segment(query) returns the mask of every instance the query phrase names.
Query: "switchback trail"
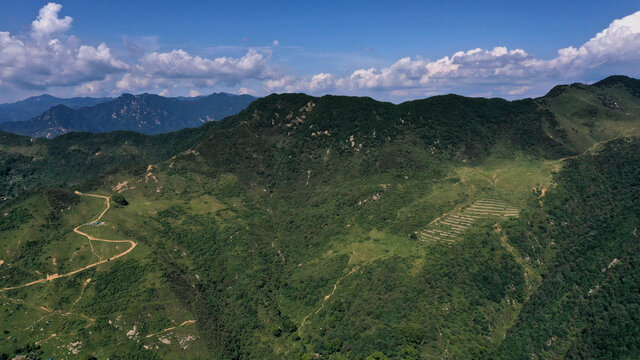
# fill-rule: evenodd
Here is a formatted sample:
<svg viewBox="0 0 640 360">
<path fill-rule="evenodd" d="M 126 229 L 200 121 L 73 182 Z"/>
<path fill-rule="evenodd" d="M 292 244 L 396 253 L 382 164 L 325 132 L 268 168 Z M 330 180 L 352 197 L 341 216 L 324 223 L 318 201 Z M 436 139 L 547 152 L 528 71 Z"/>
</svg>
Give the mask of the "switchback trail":
<svg viewBox="0 0 640 360">
<path fill-rule="evenodd" d="M 61 278 L 68 277 L 97 266 L 112 260 L 114 260 L 127 254 L 133 250 L 137 245 L 137 243 L 131 240 L 112 240 L 97 238 L 90 235 L 79 230 L 79 229 L 86 224 L 81 224 L 73 229 L 74 232 L 87 238 L 91 246 L 91 241 L 96 241 L 114 243 L 129 243 L 130 247 L 126 250 L 107 259 L 102 259 L 96 262 L 64 274 L 54 274 L 48 275 L 44 278 L 21 285 L 12 287 L 8 287 L 0 289 L 0 293 L 7 291 L 30 286 Z M 110 200 L 108 196 L 93 194 L 86 194 L 76 191 L 75 194 L 82 196 L 88 196 L 92 197 L 103 198 L 106 203 L 106 207 L 99 217 L 91 222 L 98 222 L 110 208 Z"/>
</svg>

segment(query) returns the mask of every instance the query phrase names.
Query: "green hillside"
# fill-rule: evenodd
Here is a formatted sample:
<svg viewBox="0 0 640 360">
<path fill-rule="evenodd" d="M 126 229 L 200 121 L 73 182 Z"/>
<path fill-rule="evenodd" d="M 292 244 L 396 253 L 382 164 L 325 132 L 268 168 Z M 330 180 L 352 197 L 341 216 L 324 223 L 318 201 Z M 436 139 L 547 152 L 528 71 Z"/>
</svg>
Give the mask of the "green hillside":
<svg viewBox="0 0 640 360">
<path fill-rule="evenodd" d="M 638 136 L 638 130 L 637 124 L 640 119 L 640 85 L 638 80 L 622 76 L 613 76 L 589 86 L 582 84 L 563 85 L 555 87 L 545 97 L 537 99 L 540 104 L 551 111 L 564 132 L 566 139 L 557 139 L 568 147 L 577 151 L 583 151 L 598 142 L 618 136 Z"/>
<path fill-rule="evenodd" d="M 51 139 L 33 139 L 0 131 L 0 196 L 14 198 L 26 191 L 38 187 L 63 186 L 76 185 L 91 178 L 96 177 L 118 166 L 135 163 L 151 163 L 160 161 L 196 145 L 205 138 L 213 128 L 218 127 L 217 123 L 208 123 L 196 129 L 187 129 L 172 133 L 152 136 L 126 131 L 119 131 L 105 134 L 83 133 L 70 133 Z"/>
<path fill-rule="evenodd" d="M 31 353 L 43 358 L 154 359 L 162 358 L 213 359 L 416 359 L 633 358 L 638 355 L 638 277 L 635 270 L 639 209 L 638 182 L 640 140 L 633 137 L 640 128 L 640 99 L 636 92 L 638 80 L 616 77 L 591 85 L 558 86 L 543 98 L 517 101 L 441 96 L 396 105 L 363 98 L 282 94 L 259 99 L 238 115 L 196 129 L 152 137 L 125 132 L 96 135 L 70 133 L 52 140 L 24 138 L 2 133 L 0 159 L 5 192 L 15 199 L 0 203 L 0 354 Z"/>
</svg>

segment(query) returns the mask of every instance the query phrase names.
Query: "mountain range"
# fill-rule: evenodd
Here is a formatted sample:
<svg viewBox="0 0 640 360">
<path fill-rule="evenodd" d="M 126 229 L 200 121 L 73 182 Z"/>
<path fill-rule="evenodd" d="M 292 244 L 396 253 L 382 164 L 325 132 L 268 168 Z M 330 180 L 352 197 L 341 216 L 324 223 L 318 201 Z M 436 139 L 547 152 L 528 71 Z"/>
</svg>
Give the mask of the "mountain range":
<svg viewBox="0 0 640 360">
<path fill-rule="evenodd" d="M 223 93 L 215 93 L 211 95 L 194 98 L 168 98 L 151 94 L 132 95 L 124 94 L 115 99 L 92 99 L 88 98 L 58 99 L 47 96 L 27 99 L 23 102 L 11 104 L 10 108 L 15 117 L 19 109 L 23 109 L 36 102 L 50 104 L 61 101 L 41 114 L 25 121 L 6 121 L 0 124 L 1 130 L 33 137 L 44 137 L 51 138 L 71 131 L 104 132 L 119 130 L 130 130 L 148 134 L 154 134 L 173 131 L 188 127 L 196 127 L 207 121 L 219 120 L 225 117 L 239 112 L 256 98 L 248 95 L 234 95 Z M 80 104 L 87 104 L 86 106 L 74 107 Z M 88 105 L 91 101 L 96 104 Z"/>
<path fill-rule="evenodd" d="M 0 132 L 0 241 L 0 355 L 18 354 L 41 358 L 160 359 L 634 359 L 640 352 L 640 244 L 638 232 L 640 225 L 640 80 L 615 75 L 596 83 L 556 86 L 544 97 L 514 101 L 445 95 L 395 105 L 361 97 L 274 94 L 255 100 L 236 115 L 158 136 L 126 131 L 100 133 L 71 132 L 48 140 Z M 153 103 L 155 96 L 125 96 L 113 102 L 143 101 Z M 116 105 L 105 103 L 94 114 L 112 114 Z M 75 114 L 59 106 L 56 116 Z"/>
<path fill-rule="evenodd" d="M 91 106 L 108 101 L 112 100 L 112 98 L 92 98 L 88 97 L 60 98 L 45 94 L 38 96 L 30 97 L 24 100 L 12 103 L 0 104 L 0 123 L 11 121 L 21 121 L 30 119 L 41 114 L 51 108 L 57 105 L 64 105 L 71 108 L 78 108 L 86 106 Z"/>
</svg>

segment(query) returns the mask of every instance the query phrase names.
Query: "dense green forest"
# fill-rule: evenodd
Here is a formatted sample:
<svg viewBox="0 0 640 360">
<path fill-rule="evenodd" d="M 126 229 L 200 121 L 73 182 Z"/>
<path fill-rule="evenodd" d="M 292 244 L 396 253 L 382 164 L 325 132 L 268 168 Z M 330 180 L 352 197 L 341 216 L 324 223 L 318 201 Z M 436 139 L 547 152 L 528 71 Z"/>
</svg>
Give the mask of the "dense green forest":
<svg viewBox="0 0 640 360">
<path fill-rule="evenodd" d="M 638 306 L 640 283 L 635 267 L 640 257 L 637 227 L 640 223 L 640 141 L 621 139 L 610 143 L 598 154 L 570 160 L 556 177 L 557 187 L 545 197 L 544 204 L 549 221 L 557 225 L 552 232 L 531 228 L 532 234 L 546 242 L 556 241 L 556 255 L 543 275 L 544 280 L 537 292 L 524 307 L 518 320 L 501 346 L 501 357 L 510 359 L 527 358 L 533 353 L 540 358 L 556 358 L 565 354 L 568 359 L 603 358 L 630 359 L 640 354 L 640 334 Z"/>
<path fill-rule="evenodd" d="M 258 100 L 236 116 L 195 129 L 153 137 L 126 132 L 95 135 L 70 133 L 48 141 L 1 133 L 0 158 L 3 193 L 12 198 L 0 204 L 0 354 L 31 354 L 40 358 L 155 359 L 159 358 L 214 359 L 522 359 L 635 358 L 640 354 L 639 301 L 638 252 L 640 141 L 634 136 L 640 127 L 638 80 L 616 77 L 589 86 L 579 84 L 557 87 L 543 98 L 512 101 L 444 95 L 395 105 L 363 98 L 294 94 L 272 95 Z"/>
<path fill-rule="evenodd" d="M 119 166 L 143 163 L 153 163 L 158 162 L 196 145 L 205 138 L 218 123 L 208 123 L 196 129 L 187 129 L 172 133 L 152 136 L 126 131 L 120 131 L 102 134 L 86 133 L 70 133 L 51 139 L 32 139 L 0 131 L 0 196 L 15 197 L 27 190 L 37 187 L 77 185 L 82 182 L 100 175 Z"/>
</svg>

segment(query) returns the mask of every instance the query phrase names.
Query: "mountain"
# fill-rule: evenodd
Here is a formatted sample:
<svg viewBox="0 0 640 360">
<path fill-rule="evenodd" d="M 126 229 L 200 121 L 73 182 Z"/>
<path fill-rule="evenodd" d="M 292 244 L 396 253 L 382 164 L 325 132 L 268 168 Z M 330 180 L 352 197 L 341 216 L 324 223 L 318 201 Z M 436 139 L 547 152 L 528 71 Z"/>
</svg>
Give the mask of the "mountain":
<svg viewBox="0 0 640 360">
<path fill-rule="evenodd" d="M 34 137 L 44 137 L 51 138 L 69 132 L 71 128 L 77 131 L 87 131 L 88 125 L 86 118 L 77 111 L 64 105 L 56 105 L 47 111 L 29 121 L 36 126 L 30 135 Z M 21 125 L 28 123 L 20 120 L 20 122 L 7 122 L 3 124 L 9 130 L 15 128 L 19 129 Z"/>
<path fill-rule="evenodd" d="M 237 115 L 178 132 L 151 136 L 125 131 L 101 134 L 70 133 L 51 139 L 36 139 L 0 132 L 0 184 L 11 199 L 0 202 L 0 327 L 0 353 L 54 357 L 138 358 L 428 359 L 455 358 L 484 359 L 634 359 L 640 343 L 639 277 L 640 175 L 640 98 L 633 93 L 638 80 L 618 77 L 591 85 L 576 84 L 556 88 L 542 98 L 511 101 L 446 95 L 394 105 L 366 98 L 296 94 L 271 95 L 255 101 Z"/>
<path fill-rule="evenodd" d="M 613 76 L 591 85 L 577 84 L 557 86 L 550 91 L 547 95 L 536 100 L 544 107 L 554 114 L 555 119 L 563 130 L 565 140 L 559 139 L 566 146 L 576 151 L 583 151 L 592 146 L 594 143 L 620 135 L 626 136 L 639 135 L 636 124 L 640 119 L 640 81 L 624 76 Z"/>
<path fill-rule="evenodd" d="M 224 93 L 215 93 L 208 96 L 203 96 L 187 99 L 185 100 L 193 102 L 195 117 L 196 115 L 200 122 L 220 120 L 228 116 L 235 115 L 245 108 L 257 98 L 250 95 L 235 95 Z"/>
<path fill-rule="evenodd" d="M 14 198 L 31 189 L 41 187 L 76 185 L 107 172 L 118 166 L 127 166 L 127 164 L 152 163 L 161 161 L 180 152 L 188 150 L 206 138 L 211 130 L 219 126 L 217 122 L 210 122 L 198 128 L 190 128 L 167 134 L 151 136 L 129 131 L 120 131 L 105 133 L 72 132 L 50 139 L 40 138 L 36 139 L 0 131 L 0 198 Z"/>
<path fill-rule="evenodd" d="M 107 132 L 117 130 L 130 130 L 150 134 L 155 134 L 173 131 L 188 127 L 196 127 L 207 121 L 219 120 L 227 116 L 235 114 L 244 108 L 256 98 L 246 95 L 233 95 L 222 93 L 216 93 L 208 96 L 192 99 L 182 100 L 150 94 L 133 95 L 125 94 L 115 99 L 92 106 L 62 110 L 58 107 L 54 107 L 40 115 L 26 121 L 7 122 L 0 124 L 0 129 L 9 132 L 36 137 L 54 137 L 72 131 Z"/>
<path fill-rule="evenodd" d="M 0 123 L 11 121 L 22 121 L 30 119 L 57 105 L 64 105 L 71 108 L 78 108 L 86 106 L 91 106 L 111 100 L 111 98 L 92 98 L 86 97 L 64 98 L 58 98 L 47 94 L 31 97 L 14 103 L 0 104 Z"/>
</svg>

